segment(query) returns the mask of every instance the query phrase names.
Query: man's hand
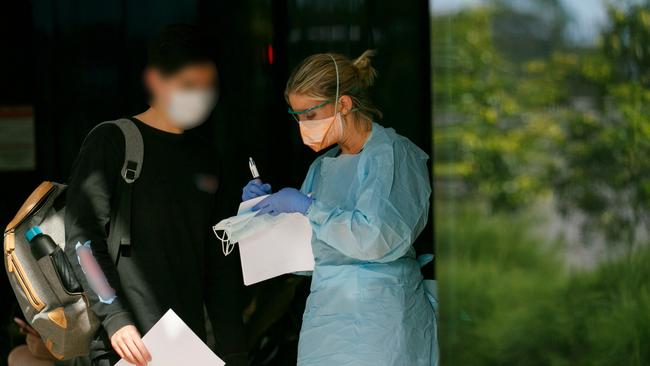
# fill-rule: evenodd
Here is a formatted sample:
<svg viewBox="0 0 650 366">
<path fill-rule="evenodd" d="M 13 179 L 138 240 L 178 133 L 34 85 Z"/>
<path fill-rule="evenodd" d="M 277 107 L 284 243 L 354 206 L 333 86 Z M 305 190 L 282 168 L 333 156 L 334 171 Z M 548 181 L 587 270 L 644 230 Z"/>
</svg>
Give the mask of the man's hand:
<svg viewBox="0 0 650 366">
<path fill-rule="evenodd" d="M 56 360 L 52 355 L 47 349 L 41 338 L 30 333 L 28 333 L 26 337 L 26 343 L 29 351 L 35 358 L 43 360 L 52 360 L 52 361 Z"/>
<path fill-rule="evenodd" d="M 32 327 L 26 322 L 20 318 L 14 317 L 14 321 L 17 325 L 18 326 L 21 333 L 27 335 L 27 334 L 31 334 L 35 336 L 40 337 L 39 333 Z"/>
<path fill-rule="evenodd" d="M 33 356 L 38 359 L 47 360 L 56 360 L 47 349 L 44 344 L 39 334 L 36 330 L 23 320 L 18 318 L 14 318 L 15 323 L 17 324 L 19 328 L 21 333 L 26 335 L 26 342 L 29 353 Z"/>
<path fill-rule="evenodd" d="M 121 328 L 111 336 L 111 344 L 113 348 L 121 358 L 132 364 L 139 366 L 146 366 L 151 360 L 151 355 L 142 341 L 140 334 L 134 325 L 128 325 Z"/>
</svg>

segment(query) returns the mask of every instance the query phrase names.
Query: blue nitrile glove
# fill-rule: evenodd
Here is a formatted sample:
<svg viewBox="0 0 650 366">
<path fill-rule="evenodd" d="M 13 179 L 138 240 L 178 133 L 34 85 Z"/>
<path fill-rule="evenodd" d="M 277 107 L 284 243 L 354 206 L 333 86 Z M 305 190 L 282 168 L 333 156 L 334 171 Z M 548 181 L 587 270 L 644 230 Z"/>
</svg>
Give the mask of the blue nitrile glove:
<svg viewBox="0 0 650 366">
<path fill-rule="evenodd" d="M 264 199 L 255 205 L 252 209 L 254 211 L 259 211 L 256 216 L 262 215 L 267 213 L 273 216 L 283 213 L 294 213 L 296 212 L 305 214 L 313 202 L 312 198 L 293 188 L 284 188 L 279 191 Z"/>
<path fill-rule="evenodd" d="M 250 200 L 250 199 L 269 194 L 272 192 L 271 185 L 267 183 L 263 184 L 259 177 L 248 182 L 248 184 L 243 188 L 242 199 L 244 201 Z"/>
</svg>

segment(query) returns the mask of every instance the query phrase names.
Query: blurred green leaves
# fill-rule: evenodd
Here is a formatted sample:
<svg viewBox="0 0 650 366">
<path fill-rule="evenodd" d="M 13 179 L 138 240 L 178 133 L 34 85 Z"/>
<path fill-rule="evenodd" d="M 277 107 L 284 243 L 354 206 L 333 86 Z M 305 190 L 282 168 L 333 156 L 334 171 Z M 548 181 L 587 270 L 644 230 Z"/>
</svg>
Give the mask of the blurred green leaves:
<svg viewBox="0 0 650 366">
<path fill-rule="evenodd" d="M 439 207 L 439 222 L 436 238 L 438 244 L 441 310 L 440 317 L 441 361 L 450 365 L 521 365 L 538 366 L 650 365 L 650 311 L 650 251 L 647 247 L 636 252 L 634 256 L 624 257 L 602 264 L 593 271 L 569 272 L 564 266 L 562 245 L 532 234 L 530 228 L 538 226 L 544 219 L 527 210 L 518 214 L 498 213 L 490 215 L 471 203 Z"/>
<path fill-rule="evenodd" d="M 432 18 L 433 65 L 435 173 L 437 179 L 463 188 L 452 190 L 463 196 L 474 195 L 488 201 L 492 212 L 517 210 L 548 194 L 554 194 L 561 214 L 584 216 L 581 226 L 585 234 L 604 234 L 611 245 L 623 244 L 631 248 L 638 243 L 638 230 L 646 229 L 650 213 L 650 138 L 650 34 L 650 6 L 646 4 L 609 9 L 610 25 L 601 36 L 602 41 L 594 48 L 576 48 L 557 38 L 555 48 L 527 58 L 521 55 L 515 60 L 495 46 L 495 25 L 503 11 L 495 6 L 473 7 L 451 15 Z"/>
<path fill-rule="evenodd" d="M 609 22 L 596 45 L 579 47 L 555 36 L 562 25 L 552 22 L 547 40 L 537 41 L 532 34 L 503 25 L 519 15 L 502 9 L 508 0 L 489 2 L 493 6 L 474 6 L 432 19 L 435 174 L 437 189 L 436 237 L 441 306 L 440 324 L 442 363 L 456 365 L 650 365 L 650 251 L 648 231 L 650 220 L 650 0 L 613 2 L 608 11 Z M 605 239 L 608 259 L 599 258 L 592 268 L 568 269 L 565 256 L 569 249 L 546 233 L 550 225 L 533 208 L 551 196 L 558 212 L 583 230 L 577 244 L 588 246 L 592 235 Z M 520 25 L 531 19 L 531 14 L 525 14 L 512 24 Z M 542 46 L 524 47 L 527 39 Z M 512 50 L 512 45 L 521 45 L 523 50 Z"/>
</svg>

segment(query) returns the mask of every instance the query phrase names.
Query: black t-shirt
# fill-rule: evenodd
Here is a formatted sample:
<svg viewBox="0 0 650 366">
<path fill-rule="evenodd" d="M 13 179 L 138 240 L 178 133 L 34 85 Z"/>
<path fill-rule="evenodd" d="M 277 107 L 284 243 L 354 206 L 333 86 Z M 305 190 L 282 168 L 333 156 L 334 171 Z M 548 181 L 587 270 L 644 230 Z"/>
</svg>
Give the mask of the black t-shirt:
<svg viewBox="0 0 650 366">
<path fill-rule="evenodd" d="M 219 185 L 219 159 L 207 143 L 196 136 L 169 133 L 154 128 L 136 119 L 132 119 L 142 134 L 144 145 L 144 159 L 140 177 L 132 186 L 131 247 L 130 256 L 121 256 L 116 267 L 108 254 L 106 241 L 112 208 L 116 208 L 117 184 L 122 184 L 120 174 L 124 159 L 124 137 L 117 126 L 105 125 L 98 128 L 88 136 L 75 163 L 68 188 L 66 212 L 66 252 L 89 295 L 92 306 L 109 336 L 125 325 L 134 324 L 143 335 L 171 308 L 178 314 L 198 336 L 205 339 L 204 302 L 210 316 L 217 340 L 218 352 L 224 357 L 245 352 L 245 347 L 241 317 L 242 281 L 237 256 L 224 257 L 211 229 L 219 218 L 216 212 L 216 195 Z M 92 249 L 92 254 L 101 271 L 93 270 L 93 259 L 80 256 L 77 250 L 85 244 Z"/>
</svg>

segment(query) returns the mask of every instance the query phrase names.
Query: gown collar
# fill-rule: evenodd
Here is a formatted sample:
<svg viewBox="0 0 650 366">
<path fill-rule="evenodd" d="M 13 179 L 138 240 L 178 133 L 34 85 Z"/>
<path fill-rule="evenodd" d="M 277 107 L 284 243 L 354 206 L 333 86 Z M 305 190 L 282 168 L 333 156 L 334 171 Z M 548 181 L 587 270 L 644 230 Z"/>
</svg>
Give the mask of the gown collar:
<svg viewBox="0 0 650 366">
<path fill-rule="evenodd" d="M 354 154 L 345 154 L 348 155 L 360 155 L 371 141 L 372 140 L 376 130 L 380 127 L 377 123 L 373 122 L 372 124 L 372 128 L 369 135 L 364 143 L 358 153 Z M 332 157 L 337 158 L 343 155 L 340 146 L 337 145 L 333 150 Z"/>
</svg>

